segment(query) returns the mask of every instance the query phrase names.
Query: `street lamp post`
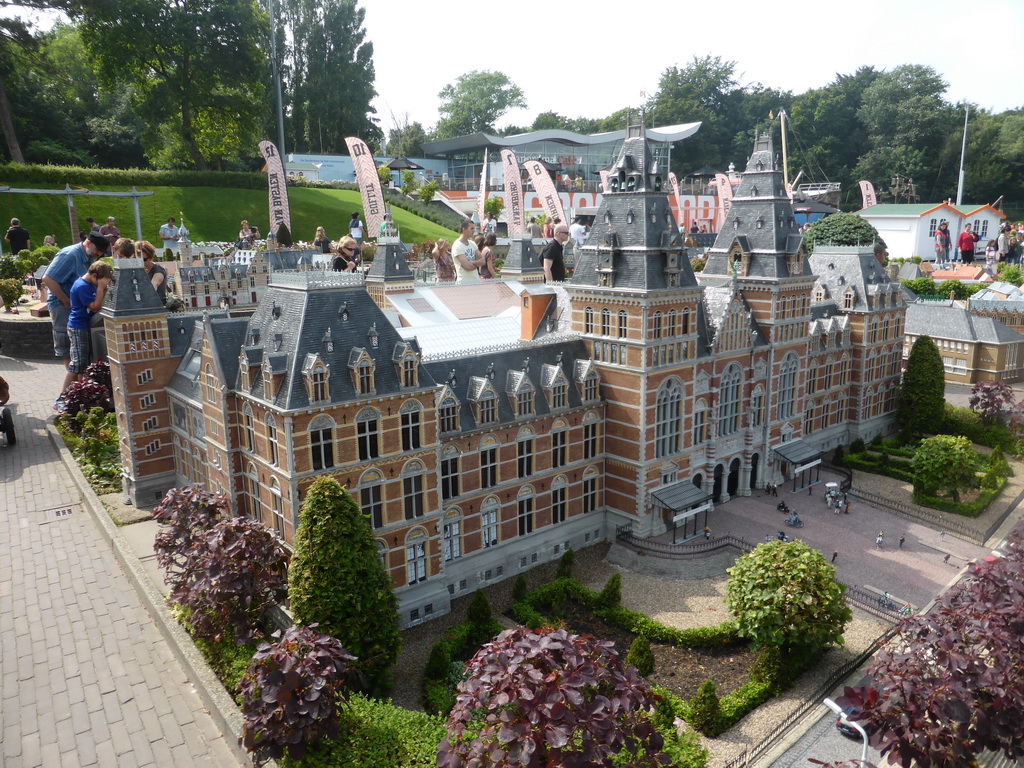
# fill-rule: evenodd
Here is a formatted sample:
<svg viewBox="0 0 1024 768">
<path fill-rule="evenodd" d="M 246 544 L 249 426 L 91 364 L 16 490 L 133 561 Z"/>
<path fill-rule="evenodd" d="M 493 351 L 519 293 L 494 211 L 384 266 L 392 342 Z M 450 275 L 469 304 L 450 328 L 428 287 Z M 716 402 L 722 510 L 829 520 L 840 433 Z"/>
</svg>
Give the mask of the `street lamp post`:
<svg viewBox="0 0 1024 768">
<path fill-rule="evenodd" d="M 867 765 L 868 736 L 864 728 L 857 723 L 849 720 L 846 714 L 843 710 L 836 702 L 831 699 L 826 697 L 822 703 L 835 713 L 845 723 L 856 729 L 861 735 L 863 740 L 861 762 L 863 767 Z"/>
</svg>

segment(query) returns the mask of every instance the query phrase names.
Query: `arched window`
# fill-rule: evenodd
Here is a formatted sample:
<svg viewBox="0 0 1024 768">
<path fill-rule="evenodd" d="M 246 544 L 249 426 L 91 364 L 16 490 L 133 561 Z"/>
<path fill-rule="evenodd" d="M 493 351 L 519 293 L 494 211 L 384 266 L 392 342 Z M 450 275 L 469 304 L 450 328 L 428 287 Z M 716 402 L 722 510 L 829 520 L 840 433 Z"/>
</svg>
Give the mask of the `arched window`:
<svg viewBox="0 0 1024 768">
<path fill-rule="evenodd" d="M 247 497 L 247 512 L 250 517 L 255 520 L 260 520 L 261 516 L 260 503 L 260 492 L 258 474 L 257 469 L 254 463 L 250 462 L 246 469 L 244 480 L 244 487 Z"/>
<path fill-rule="evenodd" d="M 443 433 L 458 431 L 459 427 L 458 410 L 458 405 L 456 401 L 453 397 L 447 397 L 441 403 L 438 409 L 438 414 L 440 427 L 440 431 Z"/>
<path fill-rule="evenodd" d="M 416 459 L 407 463 L 402 471 L 403 483 L 403 502 L 406 520 L 411 520 L 421 517 L 425 514 L 423 479 L 425 470 L 423 464 Z"/>
<path fill-rule="evenodd" d="M 357 437 L 357 445 L 359 460 L 364 461 L 371 460 L 379 457 L 379 434 L 380 414 L 375 408 L 363 408 L 356 417 Z"/>
<path fill-rule="evenodd" d="M 384 479 L 382 474 L 374 469 L 363 473 L 359 480 L 360 494 L 360 504 L 362 513 L 369 518 L 373 529 L 380 529 L 384 524 L 383 487 Z"/>
<path fill-rule="evenodd" d="M 568 483 L 565 477 L 560 475 L 553 480 L 551 488 L 551 504 L 552 524 L 560 523 L 565 521 L 567 513 L 567 495 Z"/>
<path fill-rule="evenodd" d="M 533 532 L 534 526 L 534 510 L 535 494 L 534 489 L 530 486 L 523 486 L 518 493 L 517 502 L 518 535 L 523 536 Z"/>
<path fill-rule="evenodd" d="M 592 307 L 586 307 L 584 314 L 584 333 L 589 334 L 593 334 L 594 314 Z"/>
<path fill-rule="evenodd" d="M 422 406 L 417 400 L 410 400 L 403 404 L 400 410 L 401 423 L 402 451 L 418 450 L 421 445 L 421 418 Z"/>
<path fill-rule="evenodd" d="M 781 366 L 779 379 L 778 402 L 778 418 L 783 419 L 793 416 L 796 393 L 796 377 L 798 366 L 797 359 L 794 354 L 788 354 Z"/>
<path fill-rule="evenodd" d="M 205 367 L 204 381 L 205 379 L 205 392 L 207 401 L 212 402 L 217 402 L 217 381 L 211 365 L 207 364 Z"/>
<path fill-rule="evenodd" d="M 442 542 L 443 548 L 443 558 L 446 562 L 460 558 L 462 553 L 461 536 L 461 511 L 457 508 L 452 508 L 445 513 L 443 524 Z"/>
<path fill-rule="evenodd" d="M 674 309 L 668 312 L 667 320 L 666 335 L 671 338 L 677 335 L 677 315 Z"/>
<path fill-rule="evenodd" d="M 723 436 L 732 434 L 738 430 L 740 421 L 739 416 L 739 408 L 742 374 L 738 365 L 733 364 L 727 368 L 721 379 L 719 403 L 719 435 Z"/>
<path fill-rule="evenodd" d="M 652 318 L 651 329 L 651 339 L 660 339 L 662 335 L 662 315 L 660 311 L 659 312 L 655 312 Z"/>
<path fill-rule="evenodd" d="M 276 478 L 272 478 L 270 484 L 270 491 L 272 504 L 273 522 L 274 528 L 281 537 L 284 538 L 285 522 L 283 506 L 283 498 L 280 486 Z"/>
<path fill-rule="evenodd" d="M 593 467 L 589 467 L 584 472 L 583 477 L 582 500 L 582 511 L 584 514 L 592 512 L 596 510 L 600 504 L 599 472 Z"/>
<path fill-rule="evenodd" d="M 427 536 L 426 532 L 420 528 L 414 528 L 406 538 L 406 557 L 407 579 L 409 585 L 424 581 L 427 577 L 427 558 L 426 554 Z"/>
<path fill-rule="evenodd" d="M 491 496 L 486 498 L 481 505 L 481 528 L 482 544 L 484 548 L 489 548 L 498 544 L 499 537 L 498 516 L 499 518 L 500 501 L 495 497 Z"/>
<path fill-rule="evenodd" d="M 551 430 L 552 447 L 551 456 L 551 466 L 556 469 L 565 466 L 567 460 L 568 424 L 562 419 L 557 419 L 553 424 Z"/>
<path fill-rule="evenodd" d="M 624 309 L 618 312 L 618 338 L 624 338 L 627 336 L 628 320 L 628 316 Z"/>
<path fill-rule="evenodd" d="M 271 464 L 276 466 L 279 462 L 278 439 L 278 432 L 276 422 L 272 414 L 268 413 L 265 418 L 265 427 L 268 446 L 268 460 Z"/>
<path fill-rule="evenodd" d="M 316 471 L 326 469 L 334 466 L 333 449 L 333 431 L 335 424 L 330 418 L 322 415 L 316 418 L 310 423 L 309 430 L 312 468 Z"/>
<path fill-rule="evenodd" d="M 250 452 L 255 452 L 256 447 L 253 411 L 247 403 L 243 409 L 243 449 Z"/>
<path fill-rule="evenodd" d="M 704 400 L 698 400 L 694 407 L 693 418 L 693 430 L 692 437 L 694 446 L 704 443 L 708 437 L 707 412 L 707 407 Z"/>
<path fill-rule="evenodd" d="M 610 335 L 610 311 L 606 308 L 601 310 L 601 335 L 608 336 Z"/>
<path fill-rule="evenodd" d="M 682 407 L 682 388 L 679 382 L 673 378 L 664 382 L 659 389 L 656 402 L 655 429 L 655 456 L 660 458 L 677 453 L 680 448 L 680 443 Z"/>
</svg>

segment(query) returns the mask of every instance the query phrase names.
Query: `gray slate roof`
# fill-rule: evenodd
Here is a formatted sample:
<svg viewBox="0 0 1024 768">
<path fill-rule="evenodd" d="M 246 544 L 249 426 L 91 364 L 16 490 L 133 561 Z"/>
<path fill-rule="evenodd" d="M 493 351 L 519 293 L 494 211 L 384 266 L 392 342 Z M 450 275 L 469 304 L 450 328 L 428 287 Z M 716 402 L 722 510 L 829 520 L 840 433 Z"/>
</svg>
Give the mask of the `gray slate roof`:
<svg viewBox="0 0 1024 768">
<path fill-rule="evenodd" d="M 956 304 L 951 305 L 936 302 L 910 304 L 907 308 L 906 323 L 906 334 L 915 336 L 928 335 L 929 337 L 971 342 L 982 342 L 998 344 L 1024 342 L 1024 336 L 1008 328 L 996 319 L 977 316 Z"/>
<path fill-rule="evenodd" d="M 105 298 L 103 312 L 107 314 L 117 311 L 120 315 L 131 314 L 149 314 L 166 310 L 143 267 L 141 258 L 119 259 L 114 260 L 115 271 L 113 284 L 109 288 Z"/>
<path fill-rule="evenodd" d="M 829 299 L 844 308 L 844 297 L 848 289 L 852 287 L 854 292 L 853 311 L 865 311 L 869 309 L 867 297 L 883 291 L 893 290 L 893 285 L 886 271 L 879 263 L 872 250 L 861 246 L 828 246 L 818 248 L 808 259 L 809 268 L 817 277 L 817 283 L 823 286 Z"/>
</svg>

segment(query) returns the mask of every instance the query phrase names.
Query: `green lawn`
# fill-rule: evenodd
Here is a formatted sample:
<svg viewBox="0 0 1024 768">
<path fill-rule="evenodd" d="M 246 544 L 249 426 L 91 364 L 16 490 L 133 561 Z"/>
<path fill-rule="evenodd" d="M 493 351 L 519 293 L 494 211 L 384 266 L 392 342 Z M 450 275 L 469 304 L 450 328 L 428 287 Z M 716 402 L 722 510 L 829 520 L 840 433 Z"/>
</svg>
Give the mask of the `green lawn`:
<svg viewBox="0 0 1024 768">
<path fill-rule="evenodd" d="M 256 224 L 264 236 L 268 231 L 268 193 L 264 190 L 199 187 L 152 187 L 153 196 L 138 199 L 143 237 L 159 245 L 158 230 L 170 215 L 179 218 L 183 213 L 192 241 L 235 241 L 242 218 Z M 333 240 L 347 233 L 347 223 L 353 211 L 363 211 L 358 192 L 351 190 L 288 188 L 294 240 L 313 241 L 317 226 L 323 226 Z M 31 232 L 33 245 L 41 245 L 45 234 L 56 234 L 59 246 L 71 242 L 66 198 L 37 195 L 0 193 L 0 220 L 5 224 L 14 216 Z M 126 236 L 135 236 L 133 205 L 131 198 L 116 198 L 81 195 L 74 198 L 81 227 L 89 215 L 102 225 L 109 215 L 115 216 L 119 227 Z M 453 240 L 457 233 L 397 207 L 392 214 L 405 242 L 419 242 L 445 237 Z M 128 191 L 121 187 L 96 187 L 93 191 Z M 11 184 L 20 188 L 52 188 L 45 185 Z"/>
</svg>

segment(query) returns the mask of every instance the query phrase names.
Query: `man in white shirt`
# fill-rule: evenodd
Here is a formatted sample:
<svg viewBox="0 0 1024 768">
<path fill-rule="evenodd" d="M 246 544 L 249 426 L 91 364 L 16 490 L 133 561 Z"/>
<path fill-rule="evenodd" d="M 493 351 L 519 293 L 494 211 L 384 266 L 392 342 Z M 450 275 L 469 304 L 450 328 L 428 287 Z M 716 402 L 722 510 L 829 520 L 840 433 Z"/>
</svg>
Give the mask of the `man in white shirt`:
<svg viewBox="0 0 1024 768">
<path fill-rule="evenodd" d="M 452 247 L 452 255 L 455 263 L 457 283 L 469 283 L 480 282 L 478 268 L 483 260 L 477 260 L 477 251 L 475 243 L 470 239 L 474 233 L 476 228 L 474 222 L 468 218 L 462 220 L 460 228 L 460 236 L 454 243 Z"/>
<path fill-rule="evenodd" d="M 492 213 L 488 211 L 485 215 L 487 215 L 482 225 L 482 234 L 497 234 L 497 220 L 494 218 Z"/>
<path fill-rule="evenodd" d="M 574 242 L 574 250 L 583 246 L 586 235 L 586 228 L 580 219 L 578 217 L 570 227 L 570 235 Z"/>
<path fill-rule="evenodd" d="M 179 237 L 179 230 L 176 225 L 176 221 L 174 217 L 169 217 L 166 223 L 159 228 L 159 235 L 162 240 L 165 249 L 176 250 Z"/>
</svg>

